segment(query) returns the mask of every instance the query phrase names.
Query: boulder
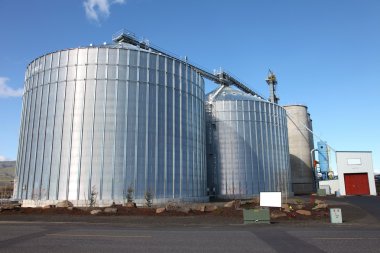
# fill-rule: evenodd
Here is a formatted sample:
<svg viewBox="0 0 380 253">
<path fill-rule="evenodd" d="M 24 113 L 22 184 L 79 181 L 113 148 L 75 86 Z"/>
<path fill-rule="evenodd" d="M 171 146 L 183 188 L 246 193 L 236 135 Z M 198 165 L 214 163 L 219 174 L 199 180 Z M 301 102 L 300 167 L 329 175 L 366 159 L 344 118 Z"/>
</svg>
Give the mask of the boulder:
<svg viewBox="0 0 380 253">
<path fill-rule="evenodd" d="M 311 212 L 307 210 L 297 210 L 296 213 L 307 216 L 310 216 L 311 214 Z"/>
<path fill-rule="evenodd" d="M 176 211 L 182 207 L 177 203 L 175 202 L 169 202 L 168 204 L 167 202 L 166 209 L 168 211 Z"/>
<path fill-rule="evenodd" d="M 0 213 L 3 210 L 19 210 L 21 208 L 21 204 L 17 203 L 4 203 L 6 204 L 1 204 L 0 207 Z"/>
<path fill-rule="evenodd" d="M 326 203 L 322 200 L 317 199 L 313 202 L 318 205 L 319 204 L 324 204 Z"/>
<path fill-rule="evenodd" d="M 73 207 L 68 207 L 67 209 L 71 211 L 75 208 Z"/>
<path fill-rule="evenodd" d="M 233 201 L 231 201 L 224 204 L 224 207 L 229 208 L 236 206 L 235 205 L 235 200 Z"/>
<path fill-rule="evenodd" d="M 5 204 L 7 205 L 2 205 L 1 208 L 1 210 L 14 210 L 15 208 L 15 206 L 11 204 Z"/>
<path fill-rule="evenodd" d="M 65 208 L 69 207 L 73 207 L 73 205 L 70 201 L 66 200 L 62 201 L 61 201 L 56 204 L 56 207 L 61 207 Z"/>
<path fill-rule="evenodd" d="M 95 215 L 96 215 L 102 212 L 102 210 L 98 209 L 94 209 L 96 210 L 92 210 L 90 213 L 90 214 Z"/>
<path fill-rule="evenodd" d="M 284 212 L 291 212 L 290 206 L 287 204 L 282 204 L 282 206 L 281 206 Z"/>
<path fill-rule="evenodd" d="M 178 209 L 179 212 L 186 213 L 186 214 L 190 212 L 192 210 L 188 207 L 182 207 Z"/>
<path fill-rule="evenodd" d="M 251 201 L 252 204 L 256 204 L 259 205 L 260 203 L 260 198 L 258 197 L 254 197 Z"/>
<path fill-rule="evenodd" d="M 297 205 L 302 204 L 305 202 L 301 199 L 288 199 L 287 202 L 288 204 Z"/>
<path fill-rule="evenodd" d="M 317 204 L 314 208 L 313 206 L 312 210 L 325 209 L 329 206 L 328 205 L 324 203 L 319 203 L 321 204 Z"/>
<path fill-rule="evenodd" d="M 156 214 L 162 213 L 166 211 L 166 208 L 164 207 L 160 208 L 157 208 L 156 210 Z"/>
<path fill-rule="evenodd" d="M 55 208 L 55 205 L 46 205 L 42 207 L 42 209 L 46 209 Z"/>
<path fill-rule="evenodd" d="M 117 213 L 117 208 L 112 207 L 108 207 L 104 209 L 104 212 L 107 213 Z"/>
<path fill-rule="evenodd" d="M 202 212 L 205 212 L 205 205 L 201 204 L 197 205 L 192 209 L 194 210 Z"/>
<path fill-rule="evenodd" d="M 204 212 L 212 212 L 218 209 L 219 208 L 215 205 L 207 205 L 206 207 L 205 205 Z"/>
<path fill-rule="evenodd" d="M 234 203 L 233 207 L 236 209 L 240 208 L 241 205 L 243 205 L 243 201 L 239 200 L 235 200 Z M 249 201 L 246 201 L 246 204 L 250 204 L 251 203 L 250 199 Z"/>
<path fill-rule="evenodd" d="M 137 208 L 136 203 L 132 202 L 127 202 L 125 205 L 125 207 L 130 208 Z"/>
<path fill-rule="evenodd" d="M 270 218 L 274 218 L 274 219 L 282 217 L 286 217 L 287 215 L 284 213 L 280 211 L 274 210 L 276 211 L 271 212 L 270 216 L 272 217 Z"/>
</svg>

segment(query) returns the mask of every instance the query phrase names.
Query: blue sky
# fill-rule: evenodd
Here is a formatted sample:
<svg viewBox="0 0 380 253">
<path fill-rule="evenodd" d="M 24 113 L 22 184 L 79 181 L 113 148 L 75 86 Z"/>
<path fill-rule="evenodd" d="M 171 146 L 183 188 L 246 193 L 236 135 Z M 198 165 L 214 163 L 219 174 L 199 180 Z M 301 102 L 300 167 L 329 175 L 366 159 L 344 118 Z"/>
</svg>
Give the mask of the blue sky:
<svg viewBox="0 0 380 253">
<path fill-rule="evenodd" d="M 17 155 L 18 135 L 22 100 L 20 96 L 26 67 L 33 59 L 48 52 L 66 48 L 111 42 L 111 35 L 124 27 L 148 39 L 153 43 L 180 56 L 187 56 L 191 61 L 211 70 L 221 67 L 235 75 L 253 89 L 266 97 L 269 93 L 265 80 L 269 67 L 276 73 L 279 81 L 278 90 L 281 105 L 292 104 L 307 104 L 312 115 L 314 131 L 336 150 L 373 150 L 374 168 L 380 172 L 380 119 L 379 115 L 380 73 L 380 1 L 374 0 L 195 0 L 188 1 L 174 0 L 70 0 L 61 1 L 41 0 L 28 1 L 22 0 L 0 0 L 0 113 L 1 117 L 0 132 L 0 159 L 15 159 Z M 216 86 L 209 82 L 208 90 Z"/>
</svg>

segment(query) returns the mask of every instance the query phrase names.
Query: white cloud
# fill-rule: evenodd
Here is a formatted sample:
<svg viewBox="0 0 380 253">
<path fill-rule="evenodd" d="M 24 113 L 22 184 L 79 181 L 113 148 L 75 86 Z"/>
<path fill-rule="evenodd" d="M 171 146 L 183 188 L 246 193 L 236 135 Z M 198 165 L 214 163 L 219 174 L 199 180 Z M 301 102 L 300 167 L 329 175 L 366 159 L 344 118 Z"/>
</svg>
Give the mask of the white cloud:
<svg viewBox="0 0 380 253">
<path fill-rule="evenodd" d="M 102 17 L 107 18 L 110 14 L 110 6 L 114 4 L 124 4 L 126 0 L 85 0 L 83 4 L 84 6 L 87 18 L 94 21 L 99 22 L 100 17 Z"/>
<path fill-rule="evenodd" d="M 23 95 L 23 90 L 22 88 L 16 89 L 14 89 L 6 85 L 8 84 L 6 84 L 9 80 L 9 78 L 4 77 L 0 77 L 0 97 L 19 97 Z"/>
<path fill-rule="evenodd" d="M 7 161 L 9 160 L 5 157 L 0 155 L 0 161 Z"/>
</svg>

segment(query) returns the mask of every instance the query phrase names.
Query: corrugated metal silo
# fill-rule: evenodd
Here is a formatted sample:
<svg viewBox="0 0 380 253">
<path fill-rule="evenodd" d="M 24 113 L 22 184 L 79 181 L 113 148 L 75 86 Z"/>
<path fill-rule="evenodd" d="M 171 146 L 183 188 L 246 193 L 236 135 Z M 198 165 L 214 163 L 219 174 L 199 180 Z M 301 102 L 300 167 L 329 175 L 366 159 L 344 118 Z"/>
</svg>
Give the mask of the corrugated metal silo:
<svg viewBox="0 0 380 253">
<path fill-rule="evenodd" d="M 314 187 L 313 178 L 314 178 L 311 157 L 311 153 L 310 153 L 314 146 L 312 134 L 305 127 L 312 129 L 311 119 L 306 106 L 302 105 L 289 105 L 284 107 L 286 111 L 289 115 L 291 120 L 288 120 L 289 147 L 292 179 L 292 186 L 294 194 L 307 194 L 314 191 Z"/>
<path fill-rule="evenodd" d="M 204 79 L 185 63 L 172 58 L 127 44 L 116 44 L 97 47 L 77 48 L 50 53 L 36 59 L 28 66 L 26 73 L 17 167 L 15 198 L 32 201 L 38 200 L 47 203 L 54 203 L 59 200 L 69 200 L 78 205 L 85 205 L 90 197 L 92 189 L 96 191 L 99 205 L 107 205 L 113 202 L 119 203 L 125 199 L 127 188 L 131 186 L 134 190 L 136 202 L 143 202 L 145 192 L 152 191 L 155 203 L 172 199 L 179 200 L 206 200 L 206 186 L 205 136 L 204 121 Z"/>
<path fill-rule="evenodd" d="M 290 180 L 288 141 L 285 110 L 277 105 L 229 87 L 223 87 L 208 94 L 207 101 L 206 125 L 207 133 L 206 143 L 208 159 L 208 185 L 210 193 L 218 198 L 247 198 L 255 196 L 264 191 L 280 191 L 284 194 L 289 194 Z"/>
</svg>

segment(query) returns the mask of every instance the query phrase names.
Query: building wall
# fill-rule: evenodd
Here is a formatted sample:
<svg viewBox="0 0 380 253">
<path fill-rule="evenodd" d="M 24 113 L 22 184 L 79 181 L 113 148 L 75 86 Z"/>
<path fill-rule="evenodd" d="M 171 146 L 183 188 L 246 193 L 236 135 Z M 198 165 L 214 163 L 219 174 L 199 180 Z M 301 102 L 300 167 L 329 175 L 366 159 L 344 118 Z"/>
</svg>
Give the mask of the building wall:
<svg viewBox="0 0 380 253">
<path fill-rule="evenodd" d="M 323 186 L 329 186 L 330 188 L 330 193 L 332 194 L 336 194 L 337 191 L 339 191 L 339 180 L 335 179 L 333 180 L 327 180 L 319 181 L 319 185 L 320 187 Z"/>
<path fill-rule="evenodd" d="M 205 136 L 204 121 L 204 82 L 200 75 L 185 64 L 167 57 L 133 47 L 117 48 L 108 46 L 68 49 L 45 55 L 33 61 L 28 67 L 26 73 L 18 156 L 15 198 L 27 200 L 42 200 L 51 201 L 68 199 L 79 203 L 88 200 L 92 190 L 97 192 L 98 203 L 120 202 L 125 198 L 127 187 L 133 187 L 136 201 L 143 201 L 145 192 L 152 192 L 156 201 L 171 199 L 181 199 L 196 200 L 204 198 L 206 194 Z"/>
<path fill-rule="evenodd" d="M 346 151 L 348 152 L 342 151 L 336 151 L 337 167 L 339 181 L 340 193 L 342 195 L 346 195 L 346 190 L 345 185 L 344 174 L 349 173 L 368 173 L 368 178 L 370 193 L 370 195 L 376 195 L 376 188 L 374 178 L 372 152 L 364 152 Z M 360 164 L 350 164 L 349 159 L 355 159 L 355 161 L 360 161 Z"/>
</svg>

